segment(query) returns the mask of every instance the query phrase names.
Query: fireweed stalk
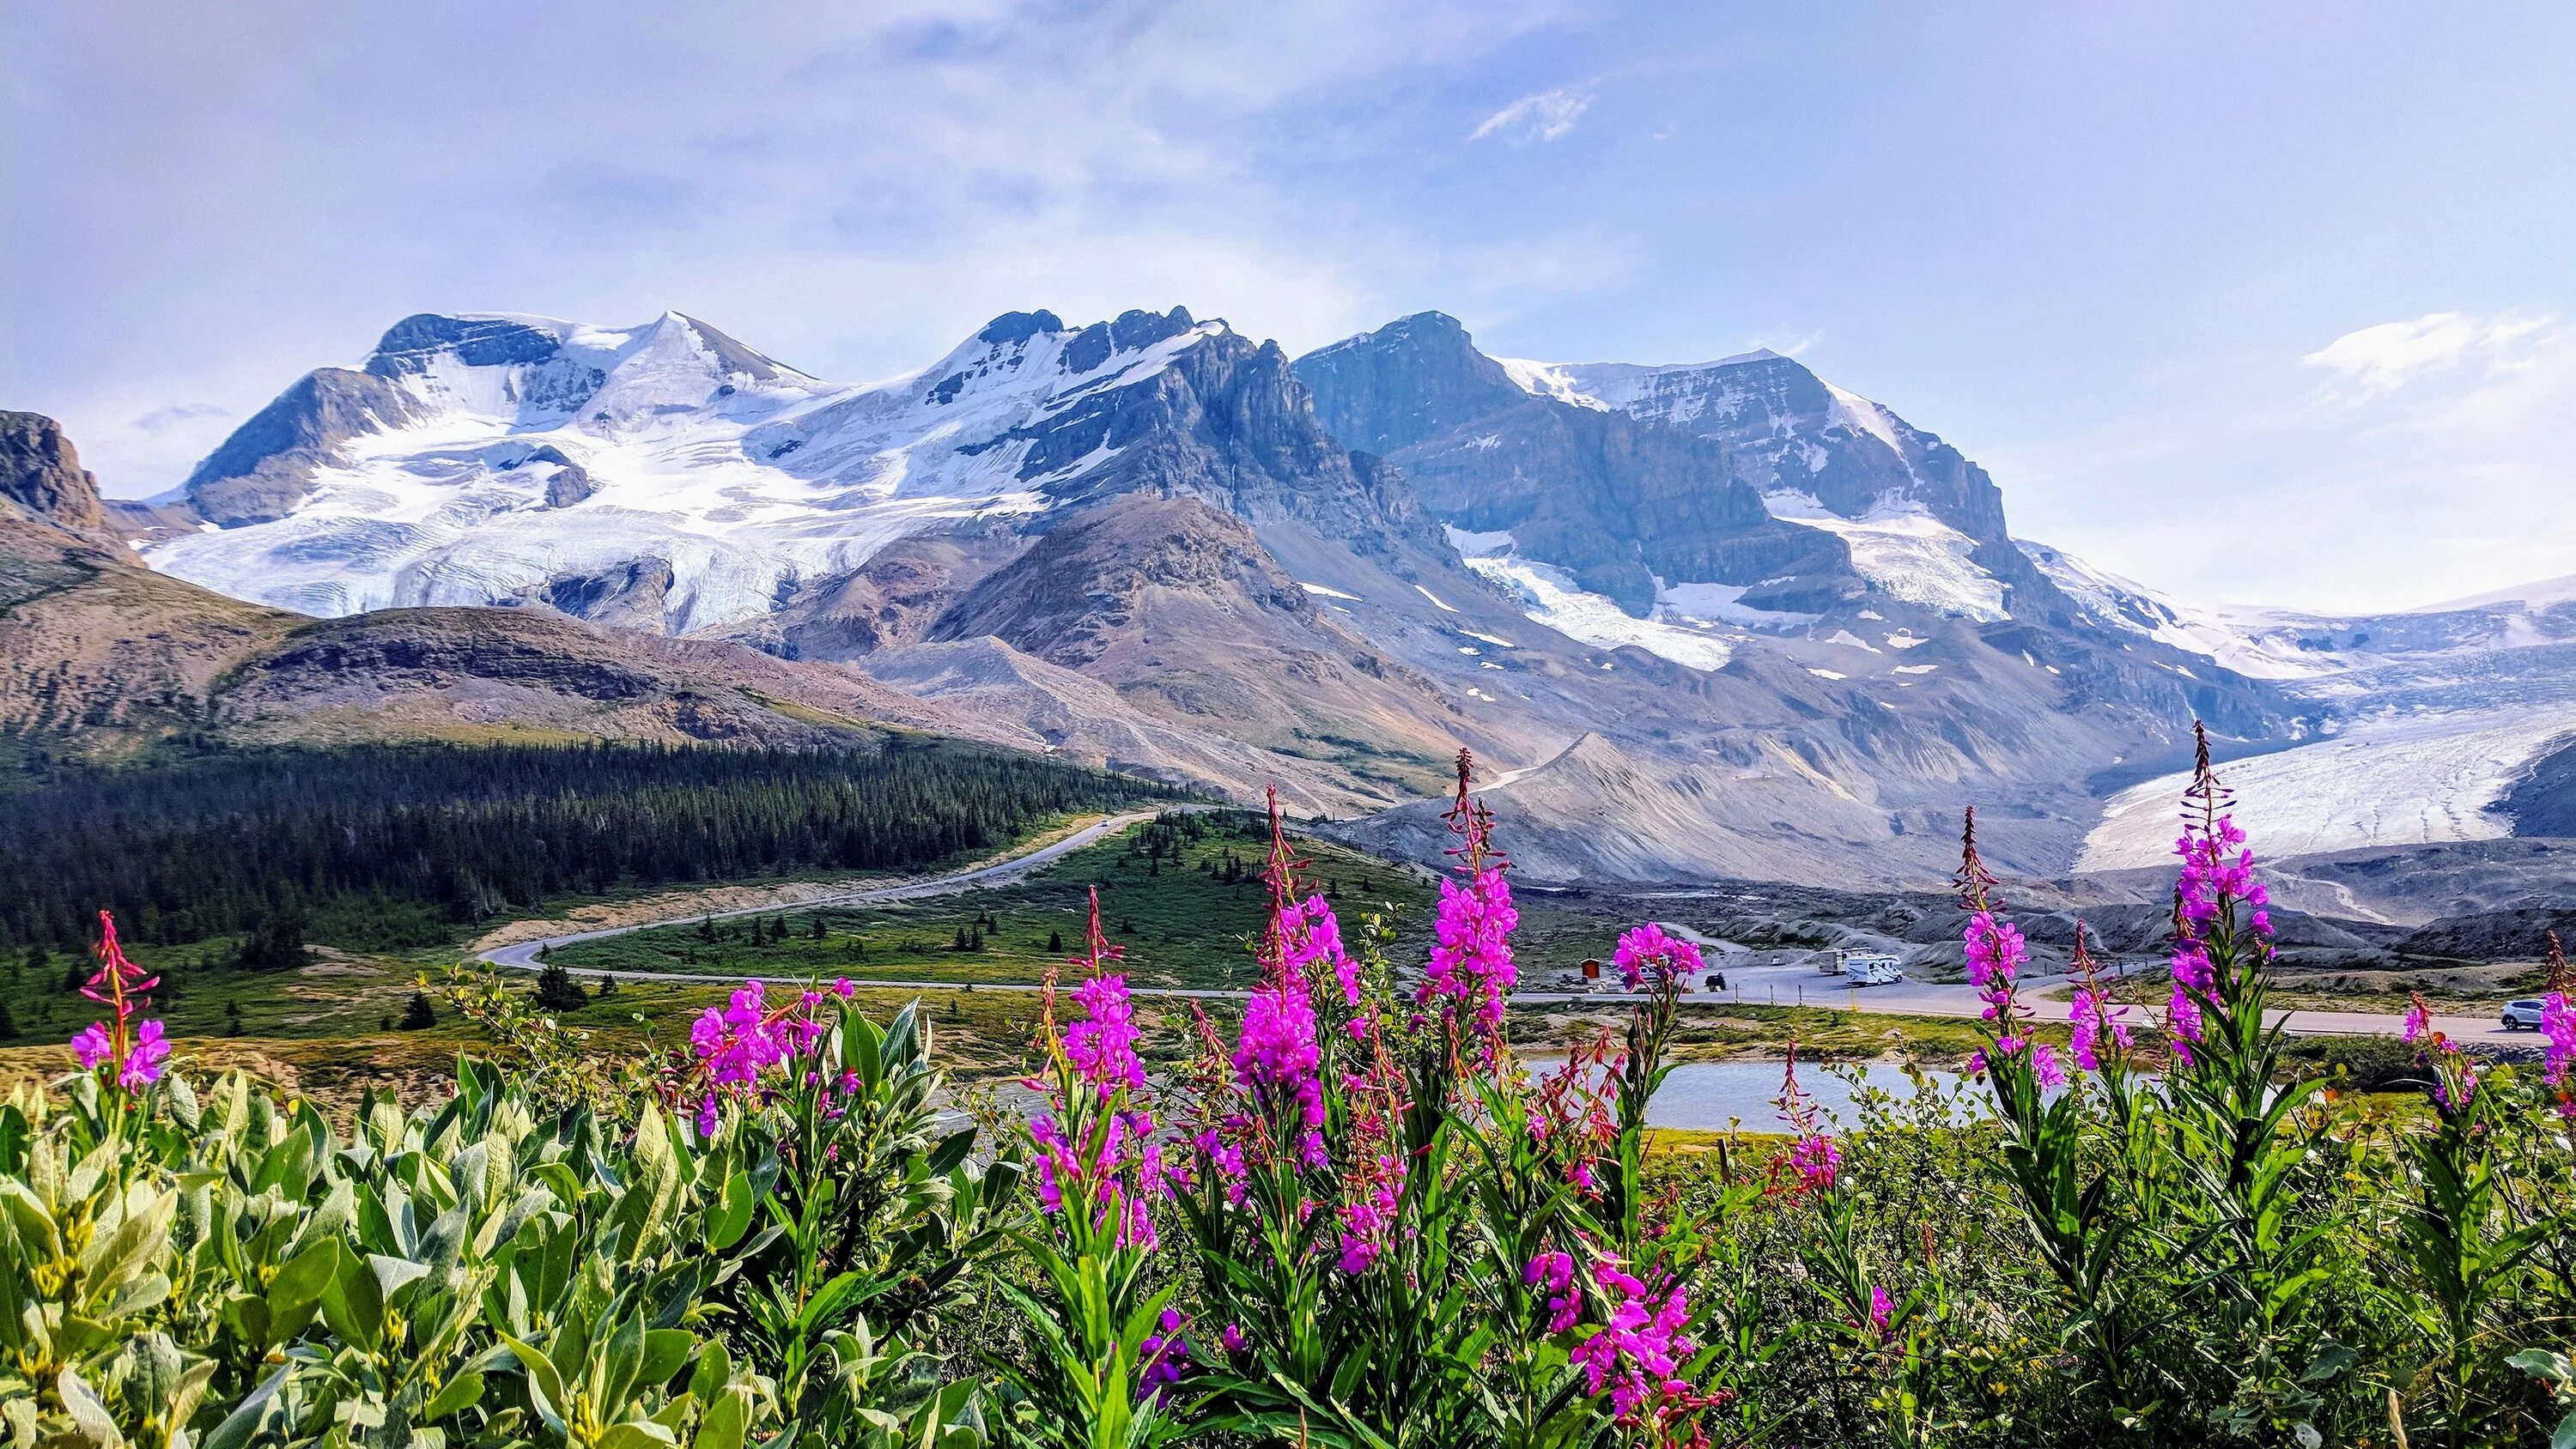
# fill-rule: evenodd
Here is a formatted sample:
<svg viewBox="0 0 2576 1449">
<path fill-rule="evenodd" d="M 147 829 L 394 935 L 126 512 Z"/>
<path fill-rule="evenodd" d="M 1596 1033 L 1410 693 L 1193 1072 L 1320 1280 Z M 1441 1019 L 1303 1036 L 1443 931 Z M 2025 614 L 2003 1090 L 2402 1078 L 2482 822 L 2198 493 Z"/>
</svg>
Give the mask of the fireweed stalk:
<svg viewBox="0 0 2576 1449">
<path fill-rule="evenodd" d="M 1204 1378 L 1223 1422 L 1239 1428 L 1353 1437 L 1396 1444 L 1457 1442 L 1461 1432 L 1458 1362 L 1477 1329 L 1454 1289 L 1458 1244 L 1449 1179 L 1447 1050 L 1428 1054 L 1375 944 L 1384 936 L 1374 917 L 1362 933 L 1363 955 L 1352 955 L 1328 901 L 1306 892 L 1273 795 L 1267 881 L 1271 906 L 1257 946 L 1261 977 L 1232 1047 L 1199 1015 L 1200 1049 L 1181 1075 L 1189 1085 L 1196 1180 L 1180 1205 L 1198 1251 L 1222 1351 Z M 1430 1070 L 1420 1079 L 1406 1069 L 1413 1061 Z"/>
<path fill-rule="evenodd" d="M 1443 880 L 1436 922 L 1436 938 L 1417 999 L 1427 1008 L 1437 1004 L 1442 1021 L 1455 1030 L 1461 1018 L 1488 1065 L 1502 1048 L 1506 996 L 1517 980 L 1509 939 L 1519 920 L 1505 876 L 1509 861 L 1491 846 L 1492 813 L 1469 795 L 1473 757 L 1464 748 L 1458 753 L 1456 794 L 1446 820 L 1460 842 L 1447 851 L 1458 861 L 1455 877 Z"/>
<path fill-rule="evenodd" d="M 2554 1110 L 2562 1117 L 2576 1120 L 2576 1002 L 2571 1002 L 2571 993 L 2576 993 L 2576 969 L 2572 971 L 2556 931 L 2547 933 L 2546 979 L 2540 1030 L 2544 1037 L 2544 1081 L 2555 1096 Z"/>
<path fill-rule="evenodd" d="M 100 967 L 81 987 L 81 994 L 109 1008 L 106 1021 L 94 1022 L 73 1037 L 70 1044 L 84 1070 L 97 1073 L 103 1084 L 135 1095 L 158 1079 L 170 1048 L 160 1019 L 135 1020 L 160 980 L 125 958 L 111 913 L 100 911 L 102 938 L 96 952 Z"/>
<path fill-rule="evenodd" d="M 1799 1237 L 1798 1251 L 1814 1284 L 1828 1304 L 1830 1320 L 1813 1325 L 1817 1331 L 1840 1340 L 1840 1352 L 1865 1371 L 1870 1408 L 1886 1444 L 1908 1447 L 1926 1444 L 1933 1427 L 1924 1414 L 1930 1372 L 1929 1346 L 1915 1330 L 1925 1303 L 1925 1287 L 1919 1286 L 1899 1298 L 1873 1269 L 1860 1243 L 1856 1187 L 1839 1144 L 1797 1079 L 1797 1050 L 1793 1042 L 1788 1049 L 1781 1095 L 1773 1100 L 1793 1141 L 1771 1164 L 1770 1192 L 1815 1211 L 1816 1229 Z"/>
<path fill-rule="evenodd" d="M 1183 1371 L 1197 1356 L 1171 1303 L 1177 1284 L 1151 1291 L 1146 1279 L 1159 1238 L 1153 1209 L 1172 1194 L 1173 1165 L 1159 1141 L 1124 976 L 1106 970 L 1123 953 L 1104 939 L 1096 889 L 1090 893 L 1086 951 L 1069 962 L 1084 974 L 1070 995 L 1081 1014 L 1059 1031 L 1055 971 L 1048 971 L 1037 1043 L 1045 1059 L 1047 1108 L 1026 1129 L 1037 1172 L 1040 1224 L 1017 1238 L 1050 1290 L 1048 1304 L 1005 1282 L 996 1287 L 1024 1316 L 1037 1349 L 1032 1364 L 998 1364 L 1039 1409 L 1036 1431 L 1046 1442 L 1083 1449 L 1125 1449 L 1168 1442 L 1182 1434 Z"/>
<path fill-rule="evenodd" d="M 1646 1110 L 1650 1100 L 1674 1067 L 1664 1060 L 1673 1029 L 1680 995 L 1705 967 L 1696 944 L 1670 935 L 1659 923 L 1647 923 L 1622 934 L 1613 959 L 1629 991 L 1646 991 L 1647 1003 L 1630 1013 L 1625 1051 L 1615 1075 L 1617 1171 L 1603 1215 L 1618 1225 L 1618 1242 L 1632 1250 L 1641 1242 Z"/>
<path fill-rule="evenodd" d="M 2495 1154 L 2506 1099 L 2482 1082 L 2478 1063 L 2434 1026 L 2421 994 L 2414 994 L 2402 1037 L 2416 1048 L 2438 1125 L 2435 1132 L 2404 1137 L 2416 1184 L 2415 1201 L 2398 1222 L 2423 1297 L 2413 1301 L 2409 1315 L 2430 1351 L 2424 1372 L 2437 1382 L 2442 1398 L 2439 1423 L 2411 1426 L 2419 1438 L 2439 1431 L 2448 1445 L 2485 1444 L 2510 1435 L 2510 1410 L 2491 1422 L 2501 1400 L 2487 1386 L 2512 1377 L 2504 1359 L 2523 1325 L 2503 1320 L 2498 1309 L 2510 1299 L 2532 1254 L 2569 1227 L 2564 1217 L 2545 1217 L 2506 1228 L 2516 1215 L 2506 1210 Z"/>
<path fill-rule="evenodd" d="M 2117 1418 L 2128 1417 L 2135 1396 L 2115 1267 L 2128 1224 L 2111 1210 L 2106 1177 L 2086 1170 L 2087 1089 L 2071 1082 L 2050 1045 L 2032 1038 L 2029 1011 L 2018 996 L 2018 973 L 2028 960 L 2027 946 L 2016 928 L 2000 918 L 2006 906 L 1976 844 L 1974 810 L 1963 821 L 1961 864 L 1953 880 L 1968 918 L 1963 939 L 1970 975 L 1984 1003 L 1985 1045 L 1971 1062 L 1971 1073 L 1984 1075 L 1996 1103 L 2005 1175 L 2035 1247 L 2073 1310 L 2066 1322 L 2066 1345 L 2100 1385 Z M 2128 1030 L 2095 979 L 2079 925 L 2077 951 L 2083 977 L 2072 1002 L 2071 1053 L 2081 1071 L 2103 1072 L 2115 1107 L 2127 1098 Z"/>
<path fill-rule="evenodd" d="M 2313 1145 L 2305 1108 L 2323 1087 L 2317 1078 L 2291 1080 L 2283 1062 L 2284 1025 L 2267 1019 L 2272 930 L 2266 889 L 2254 875 L 2255 857 L 2229 813 L 2233 798 L 2212 769 L 2206 729 L 2195 723 L 2196 761 L 2175 849 L 2180 861 L 2166 1038 L 2176 1065 L 2166 1078 L 2182 1171 L 2190 1186 L 2211 1330 L 2223 1334 L 2210 1349 L 2239 1374 L 2240 1394 L 2286 1418 L 2314 1399 L 2325 1341 L 2304 1300 L 2319 1279 L 2309 1268 L 2333 1221 L 2295 1216 L 2294 1176 Z"/>
</svg>

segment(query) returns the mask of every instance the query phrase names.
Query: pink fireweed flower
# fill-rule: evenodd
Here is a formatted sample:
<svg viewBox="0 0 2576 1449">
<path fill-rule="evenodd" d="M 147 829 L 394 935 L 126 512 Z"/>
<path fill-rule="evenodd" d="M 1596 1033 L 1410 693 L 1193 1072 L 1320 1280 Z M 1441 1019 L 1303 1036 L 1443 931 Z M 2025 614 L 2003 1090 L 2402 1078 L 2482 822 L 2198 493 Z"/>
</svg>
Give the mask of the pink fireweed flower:
<svg viewBox="0 0 2576 1449">
<path fill-rule="evenodd" d="M 2447 1117 L 2463 1113 L 2473 1101 L 2480 1084 L 2475 1060 L 2467 1055 L 2439 1029 L 2432 1027 L 2430 1010 L 2419 993 L 2410 993 L 2410 1005 L 2403 1036 L 2408 1043 L 2421 1042 L 2425 1049 L 2418 1053 L 2417 1061 L 2432 1068 L 2431 1095 L 2438 1109 Z"/>
<path fill-rule="evenodd" d="M 113 1044 L 108 1030 L 103 1023 L 93 1022 L 72 1038 L 70 1043 L 83 1069 L 94 1070 L 103 1062 L 111 1060 L 113 1053 Z"/>
<path fill-rule="evenodd" d="M 2044 1088 L 2054 1090 L 2066 1086 L 2068 1079 L 2050 1044 L 2041 1041 L 2030 1048 L 2034 1074 Z"/>
<path fill-rule="evenodd" d="M 2213 772 L 2206 729 L 2195 721 L 2196 761 L 2193 779 L 2184 796 L 2183 825 L 2173 850 L 2181 863 L 2174 894 L 2175 942 L 2169 963 L 2173 987 L 2168 1004 L 2166 1029 L 2172 1051 L 2186 1066 L 2194 1062 L 2194 1046 L 2203 1034 L 2203 1002 L 2218 990 L 2210 943 L 2219 933 L 2236 929 L 2238 906 L 2246 907 L 2244 926 L 2251 934 L 2250 950 L 2268 951 L 2272 927 L 2268 912 L 2268 889 L 2254 874 L 2255 859 L 2244 832 L 2228 813 L 2234 798 Z"/>
<path fill-rule="evenodd" d="M 1166 1307 L 1160 1317 L 1157 1331 L 1141 1341 L 1141 1368 L 1138 1383 L 1140 1400 L 1160 1403 L 1178 1387 L 1189 1365 L 1190 1357 L 1183 1331 L 1187 1320 L 1176 1309 Z"/>
<path fill-rule="evenodd" d="M 1796 1049 L 1794 1042 L 1788 1048 L 1782 1096 L 1774 1100 L 1784 1119 L 1798 1135 L 1786 1157 L 1799 1182 L 1798 1192 L 1815 1193 L 1832 1189 L 1838 1183 L 1841 1160 L 1840 1146 L 1824 1130 L 1812 1098 L 1801 1089 L 1795 1077 Z"/>
<path fill-rule="evenodd" d="M 2540 1030 L 2545 1038 L 2545 1074 L 2548 1085 L 2554 1088 L 2564 1088 L 2569 1084 L 2572 1063 L 2576 1063 L 2576 1007 L 2565 992 L 2551 992 L 2544 998 Z"/>
<path fill-rule="evenodd" d="M 1498 1030 L 1503 1020 L 1505 996 L 1517 980 L 1509 937 L 1517 924 L 1517 912 L 1501 868 L 1488 865 L 1463 881 L 1444 879 L 1435 922 L 1436 942 L 1430 952 L 1420 998 L 1426 1005 L 1439 998 L 1450 998 L 1465 1007 L 1476 1025 L 1489 1034 Z"/>
<path fill-rule="evenodd" d="M 1615 1417 L 1622 1425 L 1633 1425 L 1660 1395 L 1675 1388 L 1688 1393 L 1689 1385 L 1677 1378 L 1681 1361 L 1689 1357 L 1694 1347 L 1683 1331 L 1690 1319 L 1685 1290 L 1678 1282 L 1660 1293 L 1606 1260 L 1595 1267 L 1595 1276 L 1612 1299 L 1608 1321 L 1572 1351 L 1572 1360 L 1583 1368 L 1590 1393 L 1610 1392 Z"/>
<path fill-rule="evenodd" d="M 1319 972 L 1328 974 L 1347 1005 L 1357 1006 L 1361 1000 L 1358 963 L 1348 955 L 1341 941 L 1337 917 L 1324 897 L 1318 893 L 1280 911 L 1277 923 L 1285 971 L 1312 980 Z"/>
<path fill-rule="evenodd" d="M 1546 1331 L 1551 1334 L 1563 1333 L 1573 1328 L 1579 1319 L 1582 1305 L 1581 1294 L 1574 1288 L 1574 1262 L 1568 1253 L 1548 1250 L 1531 1259 L 1524 1269 L 1524 1285 L 1535 1289 L 1543 1286 L 1549 1295 L 1546 1301 L 1549 1315 Z"/>
<path fill-rule="evenodd" d="M 1247 1004 L 1232 1064 L 1238 1077 L 1275 1121 L 1295 1121 L 1305 1129 L 1300 1153 L 1309 1166 L 1323 1166 L 1323 1147 L 1320 1134 L 1326 1116 L 1319 1073 L 1321 1058 L 1312 1006 L 1300 984 L 1284 982 L 1254 991 Z"/>
<path fill-rule="evenodd" d="M 2070 1045 L 2078 1066 L 2086 1071 L 2103 1071 L 2103 1043 L 2107 1035 L 2111 1055 L 2124 1060 L 2132 1049 L 2130 1029 L 2126 1022 L 2127 1006 L 2113 1003 L 2101 984 L 2096 961 L 2090 951 L 2084 921 L 2078 919 L 2069 973 L 2080 980 L 2069 1001 Z"/>
<path fill-rule="evenodd" d="M 1871 1330 L 1883 1341 L 1889 1338 L 1893 1313 L 1893 1301 L 1884 1286 L 1873 1285 L 1868 1313 Z"/>
<path fill-rule="evenodd" d="M 112 914 L 100 911 L 102 938 L 96 952 L 101 965 L 81 988 L 82 994 L 109 1007 L 109 1019 L 91 1024 L 73 1037 L 71 1045 L 85 1070 L 106 1070 L 113 1086 L 134 1093 L 158 1080 L 170 1050 L 160 1020 L 135 1021 L 145 996 L 159 985 L 159 979 L 129 960 L 122 951 Z"/>
<path fill-rule="evenodd" d="M 1136 1032 L 1123 977 L 1103 973 L 1101 967 L 1119 955 L 1102 933 L 1096 889 L 1091 892 L 1086 954 L 1072 960 L 1090 974 L 1071 994 L 1084 1014 L 1060 1036 L 1056 1025 L 1053 969 L 1047 974 L 1039 1037 L 1055 1068 L 1047 1088 L 1050 1110 L 1033 1118 L 1026 1129 L 1035 1152 L 1041 1212 L 1071 1217 L 1095 1231 L 1111 1231 L 1115 1248 L 1151 1251 L 1160 1241 L 1150 1212 L 1153 1201 L 1169 1195 L 1176 1166 L 1158 1140 L 1155 1119 L 1131 1094 L 1142 1094 L 1146 1081 L 1132 1050 Z"/>
<path fill-rule="evenodd" d="M 1082 1077 L 1094 1084 L 1105 1102 L 1119 1087 L 1142 1089 L 1147 1080 L 1134 1046 L 1140 1036 L 1124 975 L 1099 975 L 1081 983 L 1070 993 L 1084 1014 L 1065 1028 L 1064 1051 Z"/>
<path fill-rule="evenodd" d="M 1461 1006 L 1485 1040 L 1488 1054 L 1498 1048 L 1507 995 L 1517 980 L 1509 938 L 1519 919 L 1503 872 L 1508 862 L 1490 846 L 1491 812 L 1468 796 L 1473 766 L 1471 753 L 1463 748 L 1457 758 L 1457 789 L 1447 822 L 1461 842 L 1447 852 L 1458 858 L 1457 876 L 1444 880 L 1435 922 L 1435 940 L 1417 998 L 1424 1007 L 1443 1000 L 1444 1012 Z"/>
<path fill-rule="evenodd" d="M 1650 922 L 1628 930 L 1619 938 L 1614 958 L 1628 991 L 1638 991 L 1651 975 L 1658 990 L 1687 981 L 1704 969 L 1703 956 L 1695 943 L 1669 935 L 1659 923 Z"/>
<path fill-rule="evenodd" d="M 1389 1247 L 1399 1220 L 1401 1195 L 1406 1179 L 1406 1160 L 1390 1142 L 1378 1150 L 1363 1152 L 1357 1169 L 1344 1184 L 1340 1261 L 1344 1272 L 1356 1274 L 1368 1270 Z M 1370 1135 L 1384 1137 L 1382 1131 Z"/>
<path fill-rule="evenodd" d="M 2420 994 L 2410 993 L 2411 1005 L 2405 1016 L 2400 1038 L 2407 1044 L 2413 1044 L 2429 1035 L 2438 1036 L 2431 1027 L 2429 1008 Z"/>
<path fill-rule="evenodd" d="M 138 1023 L 134 1044 L 117 1070 L 117 1084 L 129 1091 L 136 1091 L 158 1079 L 161 1071 L 160 1064 L 171 1050 L 164 1036 L 164 1025 L 160 1020 L 150 1019 Z"/>
<path fill-rule="evenodd" d="M 2571 1091 L 2571 1067 L 2576 1067 L 2576 1004 L 2571 1004 L 2570 991 L 2576 991 L 2576 971 L 2572 971 L 2556 931 L 2547 934 L 2548 945 L 2541 1028 L 2545 1041 L 2545 1074 L 2547 1085 L 2560 1093 L 2559 1112 L 2576 1118 L 2576 1091 Z"/>
</svg>

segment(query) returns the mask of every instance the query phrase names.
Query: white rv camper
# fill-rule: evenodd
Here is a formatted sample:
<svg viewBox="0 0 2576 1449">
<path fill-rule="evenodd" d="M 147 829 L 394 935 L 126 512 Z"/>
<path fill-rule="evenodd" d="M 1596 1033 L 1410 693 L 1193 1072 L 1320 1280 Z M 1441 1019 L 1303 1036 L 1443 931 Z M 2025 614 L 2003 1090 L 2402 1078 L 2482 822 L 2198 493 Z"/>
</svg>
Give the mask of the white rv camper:
<svg viewBox="0 0 2576 1449">
<path fill-rule="evenodd" d="M 1850 986 L 1876 986 L 1893 984 L 1903 979 L 1904 975 L 1898 956 L 1886 953 L 1848 950 L 1839 950 L 1836 954 L 1839 960 L 1840 974 Z"/>
</svg>

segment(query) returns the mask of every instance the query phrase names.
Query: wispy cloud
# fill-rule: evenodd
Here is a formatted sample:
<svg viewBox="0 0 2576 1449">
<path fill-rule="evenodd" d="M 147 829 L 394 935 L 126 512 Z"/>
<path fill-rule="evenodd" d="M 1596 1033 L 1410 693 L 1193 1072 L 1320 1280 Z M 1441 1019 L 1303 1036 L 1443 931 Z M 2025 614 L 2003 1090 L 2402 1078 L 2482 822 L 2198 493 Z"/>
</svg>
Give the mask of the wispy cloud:
<svg viewBox="0 0 2576 1449">
<path fill-rule="evenodd" d="M 1515 144 L 1554 141 L 1571 131 L 1592 102 L 1588 87 L 1569 86 L 1555 88 L 1522 97 L 1489 116 L 1469 134 L 1469 141 L 1497 139 Z"/>
<path fill-rule="evenodd" d="M 156 408 L 134 419 L 131 425 L 137 430 L 150 433 L 227 416 L 230 410 L 220 405 L 208 402 L 172 405 Z"/>
<path fill-rule="evenodd" d="M 2410 320 L 2378 324 L 2349 332 L 2302 358 L 2302 364 L 2333 374 L 2319 394 L 2328 400 L 2357 401 L 2454 369 L 2511 370 L 2525 361 L 2519 355 L 2554 319 L 2507 313 L 2485 319 L 2460 312 L 2438 312 Z"/>
</svg>

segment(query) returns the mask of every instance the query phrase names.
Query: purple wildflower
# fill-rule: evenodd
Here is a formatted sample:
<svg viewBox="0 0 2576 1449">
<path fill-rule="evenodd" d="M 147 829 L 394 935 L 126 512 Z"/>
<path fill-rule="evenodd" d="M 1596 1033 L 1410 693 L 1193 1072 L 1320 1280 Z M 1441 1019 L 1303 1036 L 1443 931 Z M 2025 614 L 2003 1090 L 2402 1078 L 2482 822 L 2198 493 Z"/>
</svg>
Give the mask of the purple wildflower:
<svg viewBox="0 0 2576 1449">
<path fill-rule="evenodd" d="M 1659 923 L 1650 922 L 1631 929 L 1619 938 L 1614 958 L 1628 991 L 1636 992 L 1651 974 L 1658 990 L 1672 987 L 1705 969 L 1702 954 L 1696 944 L 1670 935 Z"/>
<path fill-rule="evenodd" d="M 1177 1309 L 1167 1307 L 1161 1315 L 1157 1332 L 1147 1336 L 1140 1345 L 1142 1365 L 1138 1382 L 1140 1400 L 1160 1404 L 1177 1388 L 1191 1361 L 1182 1332 L 1186 1321 Z"/>
<path fill-rule="evenodd" d="M 1868 1313 L 1870 1329 L 1884 1343 L 1890 1336 L 1894 1302 L 1883 1285 L 1873 1285 Z"/>
<path fill-rule="evenodd" d="M 71 1045 L 85 1070 L 107 1069 L 115 1086 L 134 1093 L 158 1080 L 170 1048 L 159 1020 L 135 1021 L 145 996 L 159 984 L 159 979 L 129 960 L 122 951 L 111 913 L 101 910 L 102 941 L 96 951 L 101 965 L 81 988 L 82 994 L 109 1007 L 109 1020 L 92 1023 L 73 1037 Z"/>
<path fill-rule="evenodd" d="M 1550 1312 L 1547 1331 L 1552 1334 L 1566 1332 L 1578 1322 L 1582 1303 L 1581 1295 L 1574 1289 L 1574 1265 L 1571 1256 L 1563 1252 L 1549 1251 L 1534 1257 L 1524 1268 L 1524 1284 L 1533 1288 L 1544 1287 L 1548 1293 L 1547 1306 Z"/>
<path fill-rule="evenodd" d="M 1614 1295 L 1608 1321 L 1572 1351 L 1573 1361 L 1584 1369 L 1588 1391 L 1597 1395 L 1608 1389 L 1617 1420 L 1631 1426 L 1664 1390 L 1689 1387 L 1677 1379 L 1680 1363 L 1694 1351 L 1691 1342 L 1682 1332 L 1689 1320 L 1686 1292 L 1678 1282 L 1661 1294 L 1606 1261 L 1596 1266 L 1595 1277 Z"/>
<path fill-rule="evenodd" d="M 1841 1155 L 1838 1143 L 1824 1131 L 1811 1099 L 1798 1084 L 1795 1076 L 1796 1050 L 1794 1042 L 1788 1048 L 1782 1095 L 1775 1100 L 1783 1118 L 1798 1135 L 1788 1154 L 1789 1164 L 1799 1179 L 1800 1191 L 1813 1193 L 1831 1190 L 1838 1183 Z"/>
<path fill-rule="evenodd" d="M 1311 1166 L 1321 1167 L 1323 1155 L 1320 1133 L 1325 1117 L 1314 1012 L 1300 984 L 1285 981 L 1255 991 L 1248 1002 L 1232 1063 L 1239 1078 L 1268 1110 L 1278 1113 L 1294 1112 L 1294 1119 L 1306 1130 L 1301 1152 Z"/>
<path fill-rule="evenodd" d="M 1096 1086 L 1104 1102 L 1121 1086 L 1142 1089 L 1147 1082 L 1134 1046 L 1139 1037 L 1124 975 L 1101 975 L 1082 982 L 1070 993 L 1085 1015 L 1068 1026 L 1064 1035 L 1064 1051 L 1082 1077 Z"/>
<path fill-rule="evenodd" d="M 1426 1006 L 1442 997 L 1469 1008 L 1469 1016 L 1491 1045 L 1499 1039 L 1508 993 L 1517 980 L 1509 938 L 1519 919 L 1503 872 L 1507 862 L 1490 848 L 1491 812 L 1468 797 L 1473 757 L 1464 748 L 1459 752 L 1457 796 L 1447 819 L 1462 843 L 1449 851 L 1459 858 L 1459 878 L 1444 879 L 1435 925 L 1435 941 L 1417 999 Z"/>
</svg>

